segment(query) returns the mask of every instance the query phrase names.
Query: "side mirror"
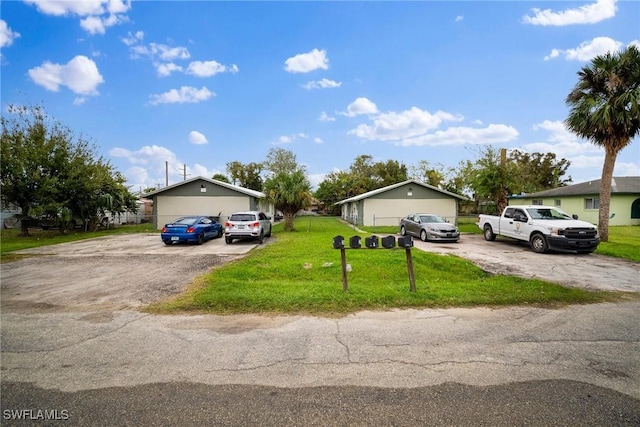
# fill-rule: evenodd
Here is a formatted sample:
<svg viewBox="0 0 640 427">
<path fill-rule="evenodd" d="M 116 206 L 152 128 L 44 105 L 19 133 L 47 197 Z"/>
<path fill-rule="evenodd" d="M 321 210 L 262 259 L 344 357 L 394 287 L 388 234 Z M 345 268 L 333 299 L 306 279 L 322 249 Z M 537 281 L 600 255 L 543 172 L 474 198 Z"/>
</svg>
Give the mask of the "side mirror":
<svg viewBox="0 0 640 427">
<path fill-rule="evenodd" d="M 572 217 L 574 220 L 578 220 L 578 216 L 577 214 L 573 214 Z"/>
</svg>

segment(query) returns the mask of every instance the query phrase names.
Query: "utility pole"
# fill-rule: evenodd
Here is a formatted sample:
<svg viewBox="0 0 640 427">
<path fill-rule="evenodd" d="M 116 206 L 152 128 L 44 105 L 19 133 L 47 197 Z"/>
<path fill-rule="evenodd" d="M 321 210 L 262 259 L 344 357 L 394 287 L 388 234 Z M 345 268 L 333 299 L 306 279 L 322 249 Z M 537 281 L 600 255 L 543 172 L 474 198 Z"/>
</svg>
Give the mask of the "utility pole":
<svg viewBox="0 0 640 427">
<path fill-rule="evenodd" d="M 168 187 L 169 176 L 168 161 L 165 161 L 165 187 Z"/>
</svg>

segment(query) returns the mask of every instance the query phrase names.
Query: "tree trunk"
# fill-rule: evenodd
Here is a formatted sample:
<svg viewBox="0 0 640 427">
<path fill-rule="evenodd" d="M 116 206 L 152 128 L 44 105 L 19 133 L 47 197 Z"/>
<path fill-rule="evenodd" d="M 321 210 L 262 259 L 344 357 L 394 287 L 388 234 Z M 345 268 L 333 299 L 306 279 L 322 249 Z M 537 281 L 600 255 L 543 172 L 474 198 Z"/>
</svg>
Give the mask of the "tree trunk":
<svg viewBox="0 0 640 427">
<path fill-rule="evenodd" d="M 608 242 L 608 234 L 610 210 L 611 192 L 611 185 L 616 158 L 618 152 L 612 149 L 605 147 L 605 157 L 603 166 L 600 190 L 599 199 L 599 211 L 598 232 L 602 242 Z"/>
<path fill-rule="evenodd" d="M 284 231 L 293 231 L 294 229 L 294 215 L 296 214 L 292 214 L 287 212 L 283 212 L 284 220 Z"/>
<path fill-rule="evenodd" d="M 21 206 L 21 213 L 22 217 L 21 222 L 21 231 L 20 236 L 23 237 L 28 237 L 30 236 L 28 230 L 28 224 L 29 206 Z"/>
</svg>

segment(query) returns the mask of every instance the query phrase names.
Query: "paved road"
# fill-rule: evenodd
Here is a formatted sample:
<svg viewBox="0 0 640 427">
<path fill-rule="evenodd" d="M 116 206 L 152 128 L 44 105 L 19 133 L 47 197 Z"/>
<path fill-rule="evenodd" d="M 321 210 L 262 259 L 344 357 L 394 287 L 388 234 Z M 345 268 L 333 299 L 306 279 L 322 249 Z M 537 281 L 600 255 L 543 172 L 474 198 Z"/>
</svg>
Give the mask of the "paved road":
<svg viewBox="0 0 640 427">
<path fill-rule="evenodd" d="M 59 411 L 54 414 L 69 418 L 64 425 L 538 425 L 640 425 L 640 301 L 630 298 L 629 302 L 571 306 L 557 310 L 532 307 L 404 310 L 358 313 L 340 318 L 196 315 L 188 316 L 160 316 L 144 314 L 127 305 L 119 309 L 87 298 L 82 286 L 99 287 L 104 284 L 89 281 L 79 270 L 91 270 L 98 260 L 115 267 L 134 255 L 121 247 L 112 254 L 85 252 L 74 249 L 54 249 L 57 254 L 35 258 L 45 272 L 57 263 L 77 262 L 73 272 L 57 278 L 64 292 L 55 294 L 55 281 L 27 289 L 19 281 L 18 269 L 35 269 L 33 259 L 2 265 L 1 361 L 2 387 L 1 415 L 3 426 L 17 423 L 8 419 L 21 413 L 38 416 L 37 410 Z M 167 256 L 146 256 L 147 269 L 175 258 L 187 264 L 221 255 L 175 256 L 194 248 L 166 248 L 161 244 L 159 250 L 176 249 Z M 39 291 L 57 298 L 57 307 L 34 307 Z M 124 280 L 130 289 L 141 285 L 135 274 Z M 554 257 L 552 262 L 569 263 L 570 257 Z M 616 280 L 603 276 L 602 283 Z M 34 304 L 14 305 L 25 300 Z"/>
</svg>

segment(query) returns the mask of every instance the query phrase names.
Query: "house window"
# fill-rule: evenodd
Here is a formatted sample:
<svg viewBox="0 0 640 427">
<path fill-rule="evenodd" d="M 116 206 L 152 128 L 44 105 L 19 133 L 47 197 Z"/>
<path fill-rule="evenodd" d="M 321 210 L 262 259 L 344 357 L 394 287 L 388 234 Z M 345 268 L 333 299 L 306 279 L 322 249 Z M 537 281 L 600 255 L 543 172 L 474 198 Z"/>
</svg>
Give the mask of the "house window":
<svg viewBox="0 0 640 427">
<path fill-rule="evenodd" d="M 532 201 L 532 205 L 541 206 L 543 205 L 543 200 L 541 199 L 535 199 Z"/>
<path fill-rule="evenodd" d="M 585 203 L 584 205 L 585 209 L 599 209 L 599 198 L 586 198 L 584 199 Z"/>
</svg>

